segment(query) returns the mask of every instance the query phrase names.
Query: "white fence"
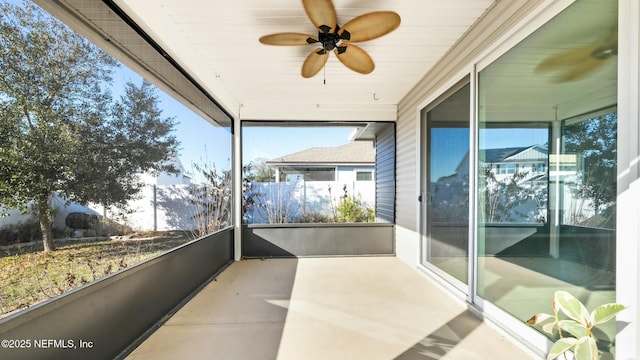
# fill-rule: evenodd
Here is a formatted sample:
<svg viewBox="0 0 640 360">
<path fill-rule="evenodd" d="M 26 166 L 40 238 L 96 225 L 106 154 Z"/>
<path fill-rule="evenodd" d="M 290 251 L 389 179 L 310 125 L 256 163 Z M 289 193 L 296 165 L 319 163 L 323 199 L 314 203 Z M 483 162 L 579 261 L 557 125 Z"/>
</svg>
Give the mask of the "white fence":
<svg viewBox="0 0 640 360">
<path fill-rule="evenodd" d="M 74 203 L 65 206 L 62 199 L 54 198 L 53 202 L 56 209 L 53 227 L 60 229 L 65 229 L 65 218 L 68 213 L 76 211 L 93 213 L 100 216 L 104 216 L 134 230 L 193 230 L 203 227 L 204 222 L 219 221 L 218 226 L 224 227 L 230 220 L 230 199 L 225 198 L 215 206 L 204 206 L 193 190 L 204 185 L 173 184 L 160 186 L 146 185 L 138 198 L 129 202 L 126 209 L 106 208 L 96 204 L 84 206 Z M 358 197 L 361 201 L 363 207 L 375 208 L 375 181 L 361 181 L 339 182 L 317 181 L 311 182 L 297 181 L 299 182 L 264 183 L 252 182 L 251 189 L 245 196 L 250 196 L 255 204 L 247 209 L 244 220 L 248 223 L 275 223 L 307 221 L 321 221 L 335 216 L 338 203 L 345 194 Z M 0 217 L 0 227 L 25 221 L 32 216 L 12 210 L 9 217 Z M 230 193 L 221 193 L 221 196 L 230 197 Z"/>
<path fill-rule="evenodd" d="M 297 181 L 299 182 L 259 183 L 252 183 L 252 187 L 249 193 L 255 205 L 248 208 L 244 218 L 247 223 L 278 223 L 297 222 L 303 219 L 320 219 L 334 216 L 340 199 L 346 194 L 357 197 L 361 200 L 364 207 L 375 208 L 375 182 L 371 181 L 333 182 L 327 181 Z"/>
</svg>

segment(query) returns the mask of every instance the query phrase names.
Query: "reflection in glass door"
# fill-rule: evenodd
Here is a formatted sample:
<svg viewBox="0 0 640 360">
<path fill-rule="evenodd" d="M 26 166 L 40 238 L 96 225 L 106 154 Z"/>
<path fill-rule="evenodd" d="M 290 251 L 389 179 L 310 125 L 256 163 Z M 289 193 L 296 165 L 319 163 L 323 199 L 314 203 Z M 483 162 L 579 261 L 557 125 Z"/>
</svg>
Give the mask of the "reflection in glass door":
<svg viewBox="0 0 640 360">
<path fill-rule="evenodd" d="M 560 78 L 557 73 L 539 73 L 535 70 L 537 62 L 531 60 L 531 53 L 540 54 L 540 62 L 547 58 L 557 58 L 559 49 L 572 48 L 579 40 L 574 35 L 602 28 L 604 33 L 616 28 L 618 21 L 618 2 L 614 0 L 577 1 L 479 72 L 477 77 L 478 93 L 478 117 L 477 232 L 476 298 L 491 304 L 523 323 L 534 314 L 549 311 L 550 301 L 557 290 L 567 291 L 580 299 L 589 310 L 616 300 L 616 245 L 618 115 L 617 110 L 617 61 L 599 65 L 598 72 L 576 71 L 570 66 Z M 593 335 L 597 340 L 601 358 L 614 359 L 617 324 L 613 321 L 603 324 Z M 574 32 L 568 24 L 585 24 L 584 30 Z M 540 327 L 534 328 L 555 342 L 557 334 L 549 335 Z"/>
<path fill-rule="evenodd" d="M 423 264 L 439 272 L 444 272 L 447 276 L 464 284 L 468 284 L 469 226 L 469 146 L 470 141 L 469 124 L 469 85 L 467 84 L 441 102 L 426 111 L 426 145 L 423 149 L 426 153 L 426 162 L 423 182 L 426 193 L 424 201 L 424 227 Z"/>
</svg>

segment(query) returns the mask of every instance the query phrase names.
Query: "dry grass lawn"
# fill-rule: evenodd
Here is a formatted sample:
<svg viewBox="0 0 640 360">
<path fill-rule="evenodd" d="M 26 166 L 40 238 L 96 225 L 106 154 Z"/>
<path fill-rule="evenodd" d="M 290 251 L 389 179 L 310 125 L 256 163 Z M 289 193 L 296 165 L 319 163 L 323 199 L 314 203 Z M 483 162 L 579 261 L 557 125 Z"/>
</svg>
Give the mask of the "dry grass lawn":
<svg viewBox="0 0 640 360">
<path fill-rule="evenodd" d="M 89 242 L 85 241 L 73 241 L 57 244 L 57 250 L 49 253 L 42 252 L 42 244 L 0 250 L 0 317 L 19 309 L 25 308 L 83 285 L 162 253 L 190 240 L 186 234 L 179 233 L 144 238 L 136 237 Z"/>
</svg>

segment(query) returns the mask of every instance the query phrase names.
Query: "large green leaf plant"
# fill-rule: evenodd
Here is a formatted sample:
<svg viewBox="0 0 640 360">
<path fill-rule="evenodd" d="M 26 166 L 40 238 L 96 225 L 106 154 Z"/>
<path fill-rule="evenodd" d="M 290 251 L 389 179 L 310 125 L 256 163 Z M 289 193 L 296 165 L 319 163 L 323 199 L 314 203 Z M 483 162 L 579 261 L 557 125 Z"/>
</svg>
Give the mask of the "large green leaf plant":
<svg viewBox="0 0 640 360">
<path fill-rule="evenodd" d="M 626 308 L 622 305 L 615 303 L 609 303 L 598 306 L 591 313 L 576 297 L 565 291 L 556 291 L 552 303 L 553 314 L 540 313 L 527 320 L 527 324 L 533 326 L 545 323 L 542 327 L 543 331 L 553 336 L 556 329 L 559 338 L 552 346 L 547 355 L 547 360 L 552 360 L 563 354 L 572 353 L 575 360 L 597 360 L 599 356 L 598 346 L 592 330 L 597 326 L 615 318 L 616 314 Z M 561 318 L 559 314 L 564 314 L 568 319 Z"/>
</svg>

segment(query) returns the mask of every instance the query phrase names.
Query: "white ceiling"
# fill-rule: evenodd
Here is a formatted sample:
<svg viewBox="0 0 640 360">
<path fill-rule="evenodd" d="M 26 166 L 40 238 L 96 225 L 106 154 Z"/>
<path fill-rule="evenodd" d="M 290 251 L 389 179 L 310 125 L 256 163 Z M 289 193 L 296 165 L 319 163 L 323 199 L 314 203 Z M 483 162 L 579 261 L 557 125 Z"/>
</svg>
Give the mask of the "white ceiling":
<svg viewBox="0 0 640 360">
<path fill-rule="evenodd" d="M 258 43 L 258 38 L 266 34 L 282 32 L 318 33 L 307 17 L 300 0 L 256 0 L 234 1 L 186 0 L 115 0 L 116 4 L 130 17 L 229 112 L 243 119 L 266 120 L 396 120 L 397 105 L 408 92 L 429 70 L 493 4 L 494 0 L 334 0 L 340 26 L 358 15 L 377 10 L 390 10 L 398 13 L 402 20 L 400 27 L 384 37 L 358 44 L 370 54 L 377 66 L 370 75 L 362 75 L 345 68 L 332 53 L 324 72 L 305 80 L 300 74 L 303 61 L 318 46 L 269 46 Z"/>
</svg>

